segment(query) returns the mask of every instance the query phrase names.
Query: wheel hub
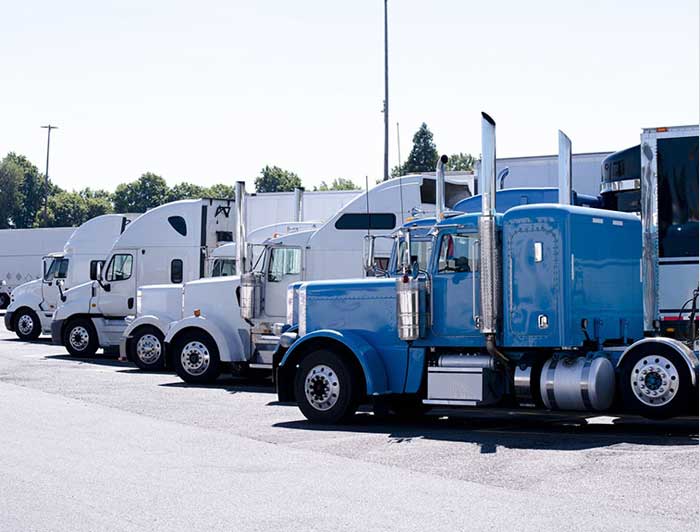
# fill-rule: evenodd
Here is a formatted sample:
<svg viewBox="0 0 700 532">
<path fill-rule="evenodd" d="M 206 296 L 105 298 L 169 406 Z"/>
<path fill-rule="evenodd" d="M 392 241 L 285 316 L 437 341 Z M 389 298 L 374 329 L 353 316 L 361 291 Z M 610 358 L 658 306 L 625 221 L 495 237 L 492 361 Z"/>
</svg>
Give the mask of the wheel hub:
<svg viewBox="0 0 700 532">
<path fill-rule="evenodd" d="M 72 348 L 78 351 L 83 351 L 87 346 L 89 342 L 89 333 L 85 328 L 81 326 L 77 326 L 71 330 L 69 337 L 69 341 Z"/>
<path fill-rule="evenodd" d="M 306 375 L 304 388 L 306 397 L 311 406 L 320 411 L 326 411 L 333 407 L 338 401 L 340 390 L 340 385 L 338 377 L 332 369 L 325 365 L 317 365 L 310 370 Z"/>
<path fill-rule="evenodd" d="M 670 360 L 662 356 L 647 356 L 639 360 L 632 369 L 631 378 L 632 389 L 637 399 L 646 405 L 656 407 L 663 406 L 671 402 L 676 395 L 680 384 L 678 370 Z"/>
<path fill-rule="evenodd" d="M 32 333 L 34 326 L 34 322 L 32 317 L 27 314 L 24 314 L 19 318 L 17 326 L 20 332 L 24 335 L 28 335 Z"/>
<path fill-rule="evenodd" d="M 139 359 L 147 364 L 152 364 L 161 358 L 161 342 L 155 335 L 149 334 L 145 334 L 139 338 L 136 347 L 136 352 Z"/>
<path fill-rule="evenodd" d="M 211 360 L 209 351 L 205 345 L 198 341 L 193 341 L 186 344 L 181 353 L 181 360 L 183 369 L 189 374 L 195 376 L 200 375 L 205 372 L 208 368 Z"/>
</svg>

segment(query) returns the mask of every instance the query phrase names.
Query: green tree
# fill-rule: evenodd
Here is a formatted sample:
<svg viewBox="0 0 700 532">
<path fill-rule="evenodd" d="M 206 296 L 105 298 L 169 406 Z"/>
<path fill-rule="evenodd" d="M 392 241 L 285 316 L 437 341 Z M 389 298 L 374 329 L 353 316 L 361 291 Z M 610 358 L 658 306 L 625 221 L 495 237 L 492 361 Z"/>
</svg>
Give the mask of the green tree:
<svg viewBox="0 0 700 532">
<path fill-rule="evenodd" d="M 422 123 L 419 129 L 415 134 L 413 138 L 413 147 L 406 162 L 400 170 L 400 175 L 415 173 L 434 171 L 438 157 L 438 153 L 433 139 L 433 135 L 426 123 Z"/>
<path fill-rule="evenodd" d="M 225 199 L 233 199 L 235 196 L 235 186 L 223 184 L 219 183 L 221 184 L 216 184 L 204 190 L 204 195 L 207 197 Z"/>
<path fill-rule="evenodd" d="M 473 171 L 475 163 L 475 158 L 470 154 L 460 152 L 460 153 L 451 155 L 445 168 L 449 171 L 465 171 L 469 172 Z"/>
<path fill-rule="evenodd" d="M 292 191 L 296 188 L 301 188 L 301 180 L 295 173 L 284 170 L 276 166 L 265 166 L 262 170 L 260 176 L 255 179 L 256 192 L 271 192 Z"/>
<path fill-rule="evenodd" d="M 16 226 L 16 218 L 22 207 L 23 201 L 22 189 L 23 183 L 23 173 L 21 168 L 13 161 L 6 158 L 0 162 L 0 229 L 12 228 Z"/>
<path fill-rule="evenodd" d="M 43 205 L 45 183 L 43 174 L 40 173 L 37 167 L 33 164 L 24 156 L 11 152 L 3 160 L 14 163 L 20 170 L 22 174 L 22 182 L 21 189 L 22 203 L 13 216 L 13 223 L 16 228 L 29 228 L 34 224 L 37 214 L 41 209 Z M 49 182 L 49 194 L 56 192 L 60 190 Z"/>
<path fill-rule="evenodd" d="M 170 189 L 168 193 L 168 197 L 167 201 L 175 201 L 183 199 L 188 199 L 201 198 L 207 196 L 205 188 L 191 183 L 183 182 L 178 184 L 177 184 Z"/>
<path fill-rule="evenodd" d="M 361 188 L 355 184 L 352 180 L 343 178 L 338 178 L 333 180 L 329 186 L 324 180 L 315 190 L 323 191 L 336 190 L 358 190 Z"/>
<path fill-rule="evenodd" d="M 90 218 L 88 215 L 87 200 L 76 192 L 62 192 L 49 196 L 48 201 L 48 227 L 63 227 L 78 226 Z M 43 211 L 37 213 L 37 224 L 39 219 L 43 222 Z"/>
<path fill-rule="evenodd" d="M 165 181 L 162 177 L 150 172 L 146 172 L 139 179 L 130 183 L 122 184 L 118 185 L 113 195 L 114 211 L 121 213 L 142 213 L 149 209 L 166 203 L 168 199 L 169 189 Z"/>
</svg>

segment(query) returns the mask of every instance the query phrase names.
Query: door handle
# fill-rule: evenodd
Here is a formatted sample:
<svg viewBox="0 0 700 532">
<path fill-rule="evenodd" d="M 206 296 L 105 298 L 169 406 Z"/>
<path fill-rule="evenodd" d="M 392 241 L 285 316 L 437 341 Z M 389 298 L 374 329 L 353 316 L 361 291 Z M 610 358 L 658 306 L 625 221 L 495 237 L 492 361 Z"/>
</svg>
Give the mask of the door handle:
<svg viewBox="0 0 700 532">
<path fill-rule="evenodd" d="M 128 299 L 128 308 L 131 309 L 133 308 L 134 302 L 134 298 L 132 297 Z"/>
</svg>

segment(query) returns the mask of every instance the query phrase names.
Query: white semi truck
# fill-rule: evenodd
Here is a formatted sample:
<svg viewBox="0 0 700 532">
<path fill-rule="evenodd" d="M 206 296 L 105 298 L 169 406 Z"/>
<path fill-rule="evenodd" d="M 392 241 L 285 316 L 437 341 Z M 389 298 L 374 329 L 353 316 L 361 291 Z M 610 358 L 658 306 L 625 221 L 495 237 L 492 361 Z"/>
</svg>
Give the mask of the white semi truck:
<svg viewBox="0 0 700 532">
<path fill-rule="evenodd" d="M 128 324 L 120 343 L 120 360 L 130 360 L 144 371 L 152 371 L 161 370 L 167 364 L 164 339 L 170 323 L 183 318 L 184 296 L 189 290 L 188 286 L 199 281 L 192 281 L 182 284 L 147 285 L 139 287 L 137 295 L 136 315 L 127 317 Z M 306 221 L 278 223 L 259 228 L 248 234 L 247 241 L 253 243 L 262 243 L 270 238 L 276 238 L 281 235 L 316 229 L 321 226 L 322 222 Z M 217 247 L 211 254 L 211 265 L 209 277 L 227 277 L 236 275 L 236 242 Z M 297 217 L 301 214 L 297 209 Z"/>
<path fill-rule="evenodd" d="M 285 321 L 287 309 L 288 285 L 298 281 L 313 279 L 333 279 L 365 276 L 362 260 L 364 237 L 368 234 L 384 234 L 402 225 L 404 218 L 414 212 L 431 212 L 435 206 L 435 176 L 408 175 L 381 183 L 353 200 L 316 230 L 295 232 L 269 239 L 261 246 L 238 246 L 238 263 L 243 265 L 243 276 L 193 281 L 185 286 L 183 300 L 183 318 L 169 325 L 165 339 L 168 355 L 178 375 L 187 382 L 213 382 L 225 367 L 237 371 L 248 368 L 272 370 L 272 354 L 278 342 L 281 323 Z M 472 177 L 467 176 L 456 179 L 447 178 L 446 204 L 451 206 L 471 194 Z M 377 246 L 376 254 L 386 265 L 391 249 L 387 240 L 385 247 Z M 245 219 L 245 215 L 240 213 L 238 218 Z"/>
<path fill-rule="evenodd" d="M 108 214 L 96 217 L 84 223 L 74 231 L 63 247 L 63 251 L 48 254 L 39 262 L 43 264 L 43 273 L 42 278 L 30 281 L 15 288 L 12 294 L 12 301 L 7 310 L 4 320 L 7 329 L 15 332 L 21 340 L 35 340 L 41 333 L 50 334 L 52 317 L 60 300 L 60 290 L 64 290 L 96 278 L 96 274 L 116 240 L 124 231 L 127 225 L 139 215 Z"/>
<path fill-rule="evenodd" d="M 10 305 L 12 291 L 17 287 L 25 283 L 42 277 L 42 258 L 49 253 L 62 249 L 65 243 L 75 229 L 74 227 L 61 227 L 57 228 L 9 229 L 0 230 L 0 309 L 5 309 Z"/>
<path fill-rule="evenodd" d="M 128 226 L 116 241 L 107 258 L 104 268 L 99 269 L 96 280 L 73 287 L 66 291 L 54 315 L 51 330 L 53 343 L 64 345 L 71 355 L 86 356 L 94 354 L 99 347 L 110 348 L 118 346 L 122 334 L 127 327 L 126 317 L 135 312 L 138 286 L 159 283 L 177 284 L 202 277 L 206 274 L 209 254 L 220 245 L 233 241 L 234 229 L 233 200 L 207 199 L 173 201 L 153 209 L 143 214 Z"/>
</svg>

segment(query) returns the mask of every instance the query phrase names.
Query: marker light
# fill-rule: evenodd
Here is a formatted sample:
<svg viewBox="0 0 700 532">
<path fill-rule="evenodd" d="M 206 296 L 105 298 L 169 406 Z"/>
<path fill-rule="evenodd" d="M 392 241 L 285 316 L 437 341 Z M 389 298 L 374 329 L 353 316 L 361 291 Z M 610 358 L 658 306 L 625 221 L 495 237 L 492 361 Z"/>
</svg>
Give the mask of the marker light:
<svg viewBox="0 0 700 532">
<path fill-rule="evenodd" d="M 201 310 L 199 309 L 194 309 L 194 311 L 193 313 L 195 317 L 200 317 L 201 315 Z"/>
</svg>

